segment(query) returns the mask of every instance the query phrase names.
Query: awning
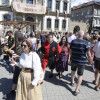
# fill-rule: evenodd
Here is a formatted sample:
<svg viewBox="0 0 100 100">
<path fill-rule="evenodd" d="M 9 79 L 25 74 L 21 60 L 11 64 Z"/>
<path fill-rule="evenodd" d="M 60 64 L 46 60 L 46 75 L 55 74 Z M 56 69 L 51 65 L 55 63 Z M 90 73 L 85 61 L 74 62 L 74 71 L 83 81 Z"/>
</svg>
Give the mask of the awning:
<svg viewBox="0 0 100 100">
<path fill-rule="evenodd" d="M 31 25 L 39 25 L 39 23 L 27 21 L 0 21 L 0 24 L 3 25 L 8 25 L 12 26 L 13 24 L 13 27 L 19 30 L 23 29 L 25 27 Z"/>
<path fill-rule="evenodd" d="M 13 1 L 12 6 L 12 10 L 16 12 L 22 13 L 33 14 L 37 14 L 41 15 L 46 14 L 46 7 L 41 5 L 37 5 L 24 3 Z"/>
</svg>

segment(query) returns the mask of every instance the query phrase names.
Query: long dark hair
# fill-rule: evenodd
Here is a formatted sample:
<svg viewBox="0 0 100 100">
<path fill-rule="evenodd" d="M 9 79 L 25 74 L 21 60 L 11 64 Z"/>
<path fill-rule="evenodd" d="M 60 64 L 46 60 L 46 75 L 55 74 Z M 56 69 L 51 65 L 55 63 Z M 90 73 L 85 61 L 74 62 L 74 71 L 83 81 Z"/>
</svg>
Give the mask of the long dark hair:
<svg viewBox="0 0 100 100">
<path fill-rule="evenodd" d="M 98 41 L 100 41 L 100 37 L 99 36 Z"/>
<path fill-rule="evenodd" d="M 32 38 L 36 36 L 32 33 L 30 33 L 30 37 L 32 37 Z"/>
<path fill-rule="evenodd" d="M 59 44 L 61 47 L 62 43 L 63 38 L 66 38 L 64 35 L 61 39 L 60 43 Z M 68 44 L 67 38 L 66 40 L 66 41 L 64 45 L 65 46 L 69 45 Z"/>
</svg>

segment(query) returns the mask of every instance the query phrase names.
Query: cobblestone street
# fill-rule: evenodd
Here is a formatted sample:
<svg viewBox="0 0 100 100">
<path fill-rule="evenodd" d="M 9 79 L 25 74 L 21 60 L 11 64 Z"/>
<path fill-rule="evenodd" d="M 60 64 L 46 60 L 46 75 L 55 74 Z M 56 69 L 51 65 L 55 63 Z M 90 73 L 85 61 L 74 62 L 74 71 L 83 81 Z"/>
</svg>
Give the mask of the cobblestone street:
<svg viewBox="0 0 100 100">
<path fill-rule="evenodd" d="M 69 65 L 69 70 L 68 72 L 64 72 L 63 75 L 63 77 L 60 81 L 59 78 L 58 79 L 57 74 L 55 70 L 54 73 L 54 77 L 51 79 L 48 78 L 48 77 L 50 73 L 48 67 L 46 73 L 46 77 L 42 86 L 43 100 L 100 100 L 100 91 L 98 91 L 98 92 L 94 90 L 95 85 L 92 84 L 93 78 L 94 80 L 94 75 L 92 71 L 92 68 L 88 66 L 88 68 L 87 66 L 84 73 L 84 77 L 82 85 L 80 89 L 80 94 L 76 97 L 72 95 L 73 90 L 74 92 L 75 87 L 72 87 L 69 85 L 71 80 L 70 75 L 71 69 L 70 71 L 70 67 Z M 13 74 L 11 74 L 9 70 L 4 66 L 6 65 L 0 64 L 0 100 L 5 100 L 4 97 L 5 94 L 8 93 L 11 89 L 12 80 Z M 15 100 L 13 99 L 15 98 L 11 99 L 9 100 Z M 76 80 L 77 82 L 77 79 Z"/>
</svg>

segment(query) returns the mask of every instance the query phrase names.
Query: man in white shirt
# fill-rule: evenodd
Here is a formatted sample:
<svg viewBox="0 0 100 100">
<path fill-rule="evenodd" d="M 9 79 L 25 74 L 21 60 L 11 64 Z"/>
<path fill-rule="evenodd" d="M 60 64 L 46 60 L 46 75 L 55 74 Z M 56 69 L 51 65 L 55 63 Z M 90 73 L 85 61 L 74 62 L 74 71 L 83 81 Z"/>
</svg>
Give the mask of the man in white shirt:
<svg viewBox="0 0 100 100">
<path fill-rule="evenodd" d="M 72 40 L 76 39 L 76 36 L 72 33 L 74 32 L 70 31 L 67 39 L 69 44 L 73 41 Z"/>
<path fill-rule="evenodd" d="M 97 81 L 100 70 L 100 38 L 99 38 L 97 43 L 95 45 L 93 49 L 95 56 L 95 69 L 96 67 L 95 76 L 95 80 L 93 82 L 96 86 L 97 82 Z M 100 87 L 100 79 L 99 77 L 99 82 L 97 86 L 95 87 L 96 91 L 98 91 Z"/>
</svg>

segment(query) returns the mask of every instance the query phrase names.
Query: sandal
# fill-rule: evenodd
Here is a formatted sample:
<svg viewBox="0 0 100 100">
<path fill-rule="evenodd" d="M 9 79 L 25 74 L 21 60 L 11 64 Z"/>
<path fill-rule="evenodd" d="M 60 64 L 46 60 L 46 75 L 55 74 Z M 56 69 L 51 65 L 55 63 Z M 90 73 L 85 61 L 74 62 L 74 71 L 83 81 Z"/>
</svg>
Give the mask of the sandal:
<svg viewBox="0 0 100 100">
<path fill-rule="evenodd" d="M 59 73 L 56 75 L 59 76 L 61 74 Z"/>
<path fill-rule="evenodd" d="M 62 75 L 59 75 L 59 79 L 63 78 L 62 77 Z"/>
<path fill-rule="evenodd" d="M 40 84 L 41 86 L 43 84 L 43 80 Z"/>
<path fill-rule="evenodd" d="M 92 83 L 95 85 L 97 85 L 97 82 L 96 84 L 95 79 Z"/>
<path fill-rule="evenodd" d="M 70 83 L 70 84 L 73 88 L 75 85 L 75 83 Z"/>
<path fill-rule="evenodd" d="M 97 85 L 95 88 L 96 91 L 99 91 L 100 89 L 97 89 Z"/>
<path fill-rule="evenodd" d="M 80 89 L 79 92 L 74 91 L 73 95 L 76 96 L 80 93 Z"/>
</svg>

